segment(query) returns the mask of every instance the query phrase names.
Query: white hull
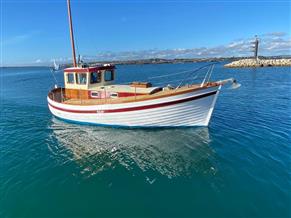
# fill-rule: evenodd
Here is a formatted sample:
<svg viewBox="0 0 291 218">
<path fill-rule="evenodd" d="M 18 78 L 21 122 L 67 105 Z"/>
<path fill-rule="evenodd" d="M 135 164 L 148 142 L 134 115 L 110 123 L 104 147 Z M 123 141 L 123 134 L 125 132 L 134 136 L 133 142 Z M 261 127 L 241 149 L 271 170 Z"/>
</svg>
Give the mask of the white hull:
<svg viewBox="0 0 291 218">
<path fill-rule="evenodd" d="M 183 94 L 176 95 L 155 99 L 128 103 L 95 105 L 85 106 L 64 104 L 51 100 L 48 96 L 48 103 L 50 111 L 57 117 L 63 119 L 76 122 L 87 123 L 110 126 L 146 127 L 163 127 L 196 126 L 208 126 L 215 104 L 221 86 L 215 86 Z"/>
</svg>

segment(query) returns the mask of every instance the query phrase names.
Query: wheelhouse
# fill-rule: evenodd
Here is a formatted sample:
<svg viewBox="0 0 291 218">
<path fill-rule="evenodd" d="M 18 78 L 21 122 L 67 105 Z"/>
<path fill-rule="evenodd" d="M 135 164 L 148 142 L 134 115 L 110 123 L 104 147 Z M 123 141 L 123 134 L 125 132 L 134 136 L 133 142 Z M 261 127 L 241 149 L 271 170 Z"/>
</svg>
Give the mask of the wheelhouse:
<svg viewBox="0 0 291 218">
<path fill-rule="evenodd" d="M 102 66 L 86 67 L 82 68 L 78 67 L 66 68 L 64 71 L 64 78 L 65 88 L 68 89 L 89 90 L 95 90 L 99 87 L 113 84 L 115 77 L 115 66 L 113 65 L 100 65 Z"/>
</svg>

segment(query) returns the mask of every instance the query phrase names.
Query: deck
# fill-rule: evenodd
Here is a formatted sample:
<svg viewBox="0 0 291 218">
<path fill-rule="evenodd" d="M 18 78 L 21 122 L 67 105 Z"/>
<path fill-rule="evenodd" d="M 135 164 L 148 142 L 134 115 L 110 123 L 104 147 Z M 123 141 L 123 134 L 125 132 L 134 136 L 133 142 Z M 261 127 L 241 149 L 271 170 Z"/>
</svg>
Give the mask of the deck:
<svg viewBox="0 0 291 218">
<path fill-rule="evenodd" d="M 201 87 L 199 86 L 201 85 L 189 85 L 183 86 L 177 89 L 174 89 L 162 90 L 152 94 L 140 95 L 132 96 L 128 97 L 110 98 L 93 99 L 78 98 L 66 98 L 65 94 L 65 88 L 61 88 L 53 89 L 48 95 L 51 100 L 61 103 L 65 104 L 74 105 L 84 105 L 88 106 L 91 105 L 114 104 L 127 103 L 139 101 L 151 100 L 160 98 L 173 96 L 190 92 L 195 91 L 206 88 L 218 86 L 218 84 L 216 83 L 208 83 Z"/>
</svg>

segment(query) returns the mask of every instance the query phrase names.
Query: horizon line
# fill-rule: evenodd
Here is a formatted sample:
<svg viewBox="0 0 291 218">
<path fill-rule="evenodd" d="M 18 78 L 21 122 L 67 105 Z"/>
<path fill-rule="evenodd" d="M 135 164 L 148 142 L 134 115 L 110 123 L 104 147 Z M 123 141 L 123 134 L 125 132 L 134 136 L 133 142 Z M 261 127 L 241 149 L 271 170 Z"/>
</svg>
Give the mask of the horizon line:
<svg viewBox="0 0 291 218">
<path fill-rule="evenodd" d="M 85 62 L 86 63 L 90 64 L 95 63 L 107 63 L 109 62 L 117 64 L 115 65 L 124 64 L 135 64 L 133 63 L 126 63 L 129 62 L 147 61 L 154 60 L 162 60 L 166 61 L 183 60 L 187 61 L 188 60 L 201 60 L 201 62 L 206 61 L 204 62 L 210 61 L 214 59 L 238 59 L 255 58 L 252 56 L 226 56 L 224 57 L 218 56 L 214 57 L 205 57 L 185 58 L 158 58 L 160 57 L 134 59 L 120 60 L 102 60 L 104 61 L 97 60 L 93 60 Z M 49 63 L 42 65 L 37 65 L 37 63 L 33 64 L 13 65 L 6 65 L 0 66 L 0 68 L 11 68 L 16 67 L 14 68 L 27 67 L 51 67 L 53 63 Z M 264 58 L 285 58 L 283 57 L 291 58 L 291 54 L 284 54 L 280 55 L 259 55 L 259 57 Z M 74 63 L 70 62 L 66 62 L 61 64 L 59 65 L 71 65 Z M 162 63 L 149 63 L 152 64 L 164 64 Z M 138 64 L 143 64 L 141 63 L 135 63 Z M 219 61 L 217 62 L 223 62 L 221 61 L 223 60 Z"/>
</svg>

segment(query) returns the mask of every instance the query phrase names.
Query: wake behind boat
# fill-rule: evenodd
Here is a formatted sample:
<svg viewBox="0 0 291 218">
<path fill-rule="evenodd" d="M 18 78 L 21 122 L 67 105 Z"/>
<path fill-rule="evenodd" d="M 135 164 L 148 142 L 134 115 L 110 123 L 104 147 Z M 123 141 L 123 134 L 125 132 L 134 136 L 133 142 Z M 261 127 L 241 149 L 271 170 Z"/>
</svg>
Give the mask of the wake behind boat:
<svg viewBox="0 0 291 218">
<path fill-rule="evenodd" d="M 83 64 L 77 65 L 75 53 L 73 31 L 70 4 L 70 0 L 67 0 L 73 56 L 73 67 L 64 69 L 64 78 L 65 88 L 55 88 L 49 92 L 47 99 L 49 108 L 53 115 L 63 119 L 78 122 L 112 126 L 157 127 L 194 126 L 208 126 L 221 86 L 229 82 L 235 84 L 237 82 L 232 78 L 220 81 L 209 82 L 213 68 L 211 64 L 202 82 L 198 84 L 186 83 L 183 79 L 177 87 L 167 86 L 154 86 L 149 82 L 132 82 L 128 84 L 114 84 L 115 76 L 115 66 L 108 64 L 92 66 L 88 66 Z M 191 78 L 198 69 L 190 71 L 187 76 Z"/>
</svg>

